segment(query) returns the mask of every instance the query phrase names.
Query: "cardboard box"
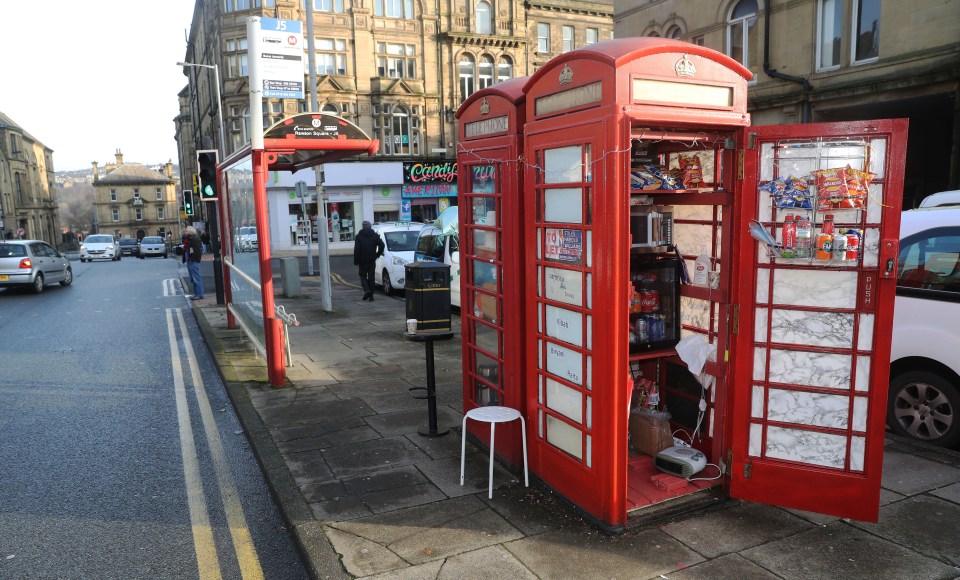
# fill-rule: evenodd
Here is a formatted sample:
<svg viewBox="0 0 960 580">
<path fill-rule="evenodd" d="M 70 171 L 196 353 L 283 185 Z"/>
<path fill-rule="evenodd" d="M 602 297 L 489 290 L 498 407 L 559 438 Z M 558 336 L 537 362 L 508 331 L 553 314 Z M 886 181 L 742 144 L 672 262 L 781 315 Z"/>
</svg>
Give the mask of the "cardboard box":
<svg viewBox="0 0 960 580">
<path fill-rule="evenodd" d="M 631 411 L 629 422 L 629 429 L 631 445 L 634 450 L 653 456 L 659 452 L 674 445 L 669 422 L 670 414 L 641 408 Z"/>
</svg>

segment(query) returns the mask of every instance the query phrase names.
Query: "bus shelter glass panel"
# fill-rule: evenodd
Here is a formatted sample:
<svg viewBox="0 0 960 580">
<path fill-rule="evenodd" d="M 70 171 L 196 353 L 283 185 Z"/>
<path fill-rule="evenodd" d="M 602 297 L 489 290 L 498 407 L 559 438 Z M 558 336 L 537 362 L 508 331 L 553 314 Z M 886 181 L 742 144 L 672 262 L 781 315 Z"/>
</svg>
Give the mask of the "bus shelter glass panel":
<svg viewBox="0 0 960 580">
<path fill-rule="evenodd" d="M 254 206 L 254 180 L 252 168 L 252 160 L 247 159 L 224 171 L 229 195 L 229 206 L 232 255 L 225 258 L 231 270 L 230 281 L 232 296 L 231 309 L 240 322 L 257 341 L 262 348 L 265 344 L 264 324 L 255 213 Z"/>
</svg>

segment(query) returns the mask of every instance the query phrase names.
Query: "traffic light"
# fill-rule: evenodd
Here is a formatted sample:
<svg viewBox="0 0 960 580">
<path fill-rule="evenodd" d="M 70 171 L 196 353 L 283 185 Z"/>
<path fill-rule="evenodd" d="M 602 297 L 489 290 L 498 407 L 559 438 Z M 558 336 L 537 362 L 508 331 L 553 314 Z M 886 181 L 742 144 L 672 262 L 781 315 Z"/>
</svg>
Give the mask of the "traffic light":
<svg viewBox="0 0 960 580">
<path fill-rule="evenodd" d="M 200 192 L 201 198 L 205 200 L 217 198 L 218 194 L 217 174 L 218 154 L 217 150 L 197 150 L 197 163 L 200 182 Z"/>
<path fill-rule="evenodd" d="M 193 191 L 189 190 L 183 190 L 183 205 L 184 213 L 189 216 L 194 215 L 193 202 L 194 198 Z"/>
</svg>

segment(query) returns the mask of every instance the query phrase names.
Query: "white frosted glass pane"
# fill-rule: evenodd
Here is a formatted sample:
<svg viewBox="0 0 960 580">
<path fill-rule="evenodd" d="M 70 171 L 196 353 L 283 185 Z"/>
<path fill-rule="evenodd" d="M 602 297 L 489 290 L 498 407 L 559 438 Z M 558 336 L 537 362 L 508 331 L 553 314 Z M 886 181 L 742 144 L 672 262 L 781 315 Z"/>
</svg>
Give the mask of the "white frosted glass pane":
<svg viewBox="0 0 960 580">
<path fill-rule="evenodd" d="M 751 417 L 756 418 L 763 418 L 764 402 L 764 388 L 755 384 L 752 388 Z"/>
<path fill-rule="evenodd" d="M 583 408 L 581 393 L 562 384 L 554 380 L 547 379 L 546 384 L 546 406 L 551 409 L 561 414 L 578 423 L 582 423 Z"/>
<path fill-rule="evenodd" d="M 748 447 L 748 454 L 752 456 L 759 457 L 761 456 L 762 446 L 762 425 L 758 424 L 750 424 L 750 431 Z"/>
<path fill-rule="evenodd" d="M 773 161 L 774 143 L 770 142 L 766 142 L 761 145 L 760 181 L 768 181 L 774 178 L 773 172 L 774 166 Z"/>
<path fill-rule="evenodd" d="M 538 375 L 538 403 L 542 405 L 544 403 L 544 399 L 543 386 L 544 378 L 542 375 Z"/>
<path fill-rule="evenodd" d="M 825 308 L 856 308 L 857 272 L 853 271 L 809 270 L 777 270 L 774 279 L 773 302 L 777 304 L 813 306 Z"/>
<path fill-rule="evenodd" d="M 592 357 L 588 355 L 586 358 L 586 374 L 587 372 L 586 381 L 586 387 L 588 390 L 592 390 Z"/>
<path fill-rule="evenodd" d="M 886 165 L 885 167 L 887 139 L 874 139 L 871 143 L 869 171 L 875 174 L 877 179 L 885 178 L 886 172 Z"/>
<path fill-rule="evenodd" d="M 551 337 L 578 346 L 582 346 L 583 342 L 583 315 L 577 312 L 551 305 L 547 305 L 545 309 L 546 313 L 545 320 L 545 333 Z"/>
<path fill-rule="evenodd" d="M 592 467 L 592 438 L 590 435 L 586 435 L 586 442 L 587 447 L 586 451 L 587 453 L 586 460 L 586 464 L 587 468 Z"/>
<path fill-rule="evenodd" d="M 578 306 L 583 306 L 583 275 L 581 271 L 548 267 L 544 268 L 545 297 L 551 300 L 562 302 Z"/>
<path fill-rule="evenodd" d="M 586 286 L 587 302 L 587 308 L 592 310 L 592 274 L 587 274 Z"/>
<path fill-rule="evenodd" d="M 544 183 L 582 182 L 582 149 L 580 145 L 544 150 Z"/>
<path fill-rule="evenodd" d="M 767 429 L 766 452 L 767 457 L 792 461 L 801 463 L 839 468 L 843 468 L 845 463 L 846 449 L 846 438 L 838 435 L 771 426 Z"/>
<path fill-rule="evenodd" d="M 872 350 L 874 329 L 874 314 L 859 314 L 858 343 L 858 350 Z"/>
<path fill-rule="evenodd" d="M 755 347 L 754 352 L 754 361 L 753 378 L 754 380 L 763 381 L 766 377 L 766 349 L 761 347 Z"/>
<path fill-rule="evenodd" d="M 587 344 L 586 348 L 589 350 L 592 350 L 592 316 L 587 315 L 587 320 L 586 334 L 587 338 Z"/>
<path fill-rule="evenodd" d="M 544 434 L 544 414 L 542 410 L 538 410 L 538 437 L 543 440 Z"/>
<path fill-rule="evenodd" d="M 770 356 L 770 381 L 774 382 L 839 389 L 850 389 L 852 358 L 848 355 L 772 349 Z"/>
<path fill-rule="evenodd" d="M 755 312 L 755 341 L 762 342 L 766 342 L 767 340 L 768 310 L 765 308 L 757 308 Z"/>
<path fill-rule="evenodd" d="M 759 204 L 758 221 L 765 223 L 773 222 L 773 211 L 770 194 L 767 190 L 758 190 L 758 200 Z"/>
<path fill-rule="evenodd" d="M 879 223 L 882 218 L 882 207 L 884 188 L 882 184 L 871 184 L 868 188 L 869 195 L 866 201 L 867 205 L 867 223 L 874 224 Z"/>
<path fill-rule="evenodd" d="M 851 437 L 850 464 L 850 470 L 855 471 L 862 472 L 864 469 L 865 443 L 865 437 Z"/>
<path fill-rule="evenodd" d="M 592 397 L 586 397 L 586 419 L 585 417 L 586 422 L 586 426 L 588 429 L 592 429 Z"/>
<path fill-rule="evenodd" d="M 857 356 L 857 365 L 855 385 L 855 391 L 868 392 L 870 389 L 870 379 L 871 373 L 870 369 L 871 361 L 871 357 L 867 356 Z"/>
<path fill-rule="evenodd" d="M 547 371 L 578 385 L 583 385 L 583 355 L 575 350 L 565 347 L 555 343 L 547 342 L 546 359 L 546 363 Z"/>
<path fill-rule="evenodd" d="M 538 317 L 537 315 L 538 332 L 542 334 L 543 332 L 543 325 L 542 318 L 543 308 L 543 304 L 538 302 L 537 305 Z"/>
<path fill-rule="evenodd" d="M 774 309 L 772 313 L 771 337 L 769 341 L 777 343 L 840 348 L 852 348 L 854 314 L 845 313 L 797 311 Z"/>
<path fill-rule="evenodd" d="M 544 221 L 549 222 L 579 224 L 583 223 L 582 192 L 580 188 L 562 188 L 560 189 L 549 189 L 544 191 Z"/>
<path fill-rule="evenodd" d="M 575 457 L 582 460 L 583 456 L 582 443 L 582 432 L 558 419 L 546 414 L 546 439 L 549 443 Z"/>
<path fill-rule="evenodd" d="M 764 268 L 757 270 L 756 295 L 756 304 L 767 304 L 769 299 L 769 287 L 770 271 Z M 692 268 L 690 271 L 693 272 Z"/>
<path fill-rule="evenodd" d="M 687 297 L 681 297 L 681 324 L 695 327 L 701 329 L 706 330 L 709 323 L 709 302 L 703 300 Z"/>
<path fill-rule="evenodd" d="M 867 228 L 863 238 L 861 250 L 862 254 L 862 263 L 864 267 L 876 267 L 878 263 L 879 239 L 879 228 Z"/>
<path fill-rule="evenodd" d="M 868 399 L 865 397 L 854 397 L 854 404 L 852 429 L 856 431 L 864 432 L 866 431 L 867 419 Z"/>
<path fill-rule="evenodd" d="M 538 259 L 543 259 L 542 249 L 542 245 L 543 229 L 538 227 L 536 235 L 537 244 L 536 251 L 536 255 Z"/>
<path fill-rule="evenodd" d="M 537 350 L 538 356 L 538 369 L 543 369 L 543 341 L 538 339 L 538 346 Z"/>
<path fill-rule="evenodd" d="M 588 230 L 586 233 L 586 245 L 585 249 L 586 255 L 586 263 L 588 268 L 593 268 L 592 253 L 592 230 Z"/>
<path fill-rule="evenodd" d="M 768 394 L 767 418 L 774 421 L 833 428 L 846 428 L 848 423 L 849 408 L 849 400 L 846 396 L 804 392 L 770 388 Z"/>
</svg>

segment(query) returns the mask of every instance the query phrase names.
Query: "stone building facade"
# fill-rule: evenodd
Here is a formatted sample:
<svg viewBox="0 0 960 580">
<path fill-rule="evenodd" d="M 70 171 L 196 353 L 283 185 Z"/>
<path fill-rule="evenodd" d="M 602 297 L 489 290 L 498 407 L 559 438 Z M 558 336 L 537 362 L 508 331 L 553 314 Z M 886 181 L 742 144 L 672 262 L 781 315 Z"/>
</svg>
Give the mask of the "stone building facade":
<svg viewBox="0 0 960 580">
<path fill-rule="evenodd" d="M 748 106 L 755 125 L 908 117 L 910 124 L 904 197 L 904 208 L 914 207 L 925 196 L 938 191 L 960 188 L 960 35 L 960 0 L 916 0 L 908 3 L 884 0 L 723 0 L 713 3 L 673 0 L 650 1 L 616 0 L 616 36 L 666 36 L 712 48 L 737 59 L 755 74 L 749 90 Z"/>
<path fill-rule="evenodd" d="M 173 175 L 173 164 L 169 161 L 160 172 L 138 163 L 124 163 L 122 154 L 118 149 L 115 164 L 106 165 L 102 176 L 97 163 L 93 164 L 95 200 L 94 217 L 94 232 L 124 237 L 162 236 L 166 238 L 167 234 L 179 235 L 179 207 L 177 195 L 177 180 Z"/>
<path fill-rule="evenodd" d="M 52 150 L 41 143 L 0 111 L 0 236 L 6 239 L 18 238 L 44 240 L 60 250 L 62 246 L 62 238 L 56 193 Z"/>
</svg>

